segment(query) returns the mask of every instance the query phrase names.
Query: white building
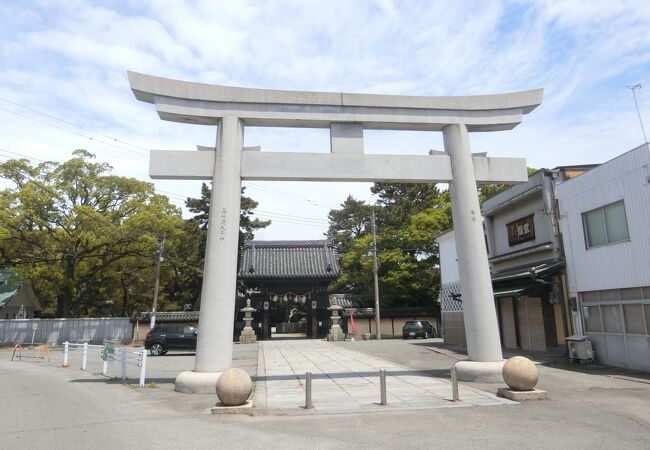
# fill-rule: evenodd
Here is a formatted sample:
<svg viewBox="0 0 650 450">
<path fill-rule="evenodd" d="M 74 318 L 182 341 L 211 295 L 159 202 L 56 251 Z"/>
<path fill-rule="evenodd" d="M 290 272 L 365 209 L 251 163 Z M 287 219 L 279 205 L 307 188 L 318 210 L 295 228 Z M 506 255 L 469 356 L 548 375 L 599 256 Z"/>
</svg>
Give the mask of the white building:
<svg viewBox="0 0 650 450">
<path fill-rule="evenodd" d="M 450 229 L 437 236 L 435 240 L 439 248 L 439 252 L 441 279 L 441 286 L 439 295 L 441 319 L 445 342 L 449 344 L 455 344 L 466 345 L 465 331 L 462 305 L 460 301 L 460 277 L 456 251 L 454 231 Z"/>
<path fill-rule="evenodd" d="M 555 350 L 564 351 L 565 337 L 571 334 L 571 323 L 564 278 L 565 266 L 555 204 L 556 185 L 579 175 L 594 166 L 572 166 L 553 169 L 540 169 L 529 176 L 527 183 L 515 185 L 485 200 L 482 206 L 482 211 L 496 306 L 499 320 L 502 346 L 509 349 L 519 349 L 543 352 Z"/>
<path fill-rule="evenodd" d="M 573 333 L 572 321 L 564 274 L 565 266 L 561 237 L 557 218 L 555 190 L 558 184 L 575 177 L 596 166 L 592 165 L 582 165 L 539 170 L 530 175 L 527 182 L 510 187 L 487 199 L 482 206 L 482 214 L 496 309 L 502 346 L 507 349 L 518 349 L 545 352 L 565 349 L 565 337 Z M 440 294 L 441 314 L 446 342 L 453 344 L 464 344 L 462 300 L 458 295 L 460 288 L 453 230 L 449 230 L 436 238 L 439 248 L 441 271 L 441 289 Z"/>
<path fill-rule="evenodd" d="M 569 297 L 577 300 L 581 314 L 580 323 L 585 334 L 592 340 L 598 361 L 607 364 L 649 370 L 650 366 L 650 214 L 650 147 L 647 143 L 575 178 L 559 185 L 557 190 L 566 260 Z"/>
</svg>

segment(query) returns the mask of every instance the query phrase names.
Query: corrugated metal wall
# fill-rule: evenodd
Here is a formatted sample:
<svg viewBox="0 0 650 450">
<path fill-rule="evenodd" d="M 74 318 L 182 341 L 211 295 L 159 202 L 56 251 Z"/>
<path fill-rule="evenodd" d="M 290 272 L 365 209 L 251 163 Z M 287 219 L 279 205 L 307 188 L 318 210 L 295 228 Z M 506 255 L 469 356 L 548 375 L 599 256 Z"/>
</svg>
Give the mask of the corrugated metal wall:
<svg viewBox="0 0 650 450">
<path fill-rule="evenodd" d="M 557 187 L 561 216 L 561 224 L 566 252 L 570 296 L 576 297 L 577 292 L 650 285 L 650 257 L 648 253 L 650 246 L 650 234 L 647 229 L 650 222 L 650 149 L 645 145 L 620 156 L 571 180 L 561 184 Z M 586 249 L 582 219 L 583 213 L 617 201 L 624 199 L 630 241 Z"/>
<path fill-rule="evenodd" d="M 452 311 L 450 312 L 442 311 L 442 319 L 444 334 L 444 341 L 448 344 L 466 346 L 466 339 L 463 312 L 461 311 Z"/>
<path fill-rule="evenodd" d="M 530 350 L 531 346 L 533 351 L 546 351 L 546 342 L 542 306 L 540 298 L 522 296 L 518 300 L 518 305 L 517 310 L 519 321 L 520 341 L 522 349 Z"/>
<path fill-rule="evenodd" d="M 100 345 L 106 339 L 116 340 L 123 344 L 131 342 L 133 335 L 133 325 L 128 318 L 85 318 L 83 319 L 36 319 L 14 320 L 0 320 L 0 344 L 31 343 L 34 331 L 33 327 L 35 323 L 37 327 L 34 337 L 34 343 L 44 343 L 53 342 L 60 344 L 66 341 L 73 342 L 87 342 Z"/>
<path fill-rule="evenodd" d="M 559 185 L 557 189 L 561 216 L 560 220 L 566 252 L 569 297 L 578 297 L 581 292 L 650 286 L 650 234 L 647 229 L 650 222 L 650 146 L 645 144 L 605 163 L 576 178 Z M 620 333 L 585 331 L 593 344 L 597 360 L 601 363 L 646 370 L 650 369 L 650 336 L 625 333 L 623 327 Z M 630 240 L 586 249 L 582 213 L 610 204 L 623 199 Z M 626 304 L 630 301 L 607 301 L 608 305 Z"/>
<path fill-rule="evenodd" d="M 501 326 L 503 334 L 503 344 L 505 348 L 517 348 L 516 332 L 512 297 L 504 297 L 499 299 L 500 303 L 501 321 Z"/>
</svg>

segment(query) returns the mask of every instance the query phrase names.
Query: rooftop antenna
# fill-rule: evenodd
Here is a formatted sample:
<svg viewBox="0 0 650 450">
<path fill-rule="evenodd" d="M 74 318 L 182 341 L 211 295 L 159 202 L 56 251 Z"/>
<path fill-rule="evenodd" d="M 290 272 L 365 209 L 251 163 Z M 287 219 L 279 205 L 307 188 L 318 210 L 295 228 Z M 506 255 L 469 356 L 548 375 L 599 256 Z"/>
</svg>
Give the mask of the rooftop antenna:
<svg viewBox="0 0 650 450">
<path fill-rule="evenodd" d="M 636 108 L 639 119 L 643 134 L 644 138 L 644 143 L 648 142 L 645 131 L 643 123 L 639 109 L 635 91 L 643 86 L 639 83 L 632 85 L 625 86 L 632 91 Z"/>
</svg>

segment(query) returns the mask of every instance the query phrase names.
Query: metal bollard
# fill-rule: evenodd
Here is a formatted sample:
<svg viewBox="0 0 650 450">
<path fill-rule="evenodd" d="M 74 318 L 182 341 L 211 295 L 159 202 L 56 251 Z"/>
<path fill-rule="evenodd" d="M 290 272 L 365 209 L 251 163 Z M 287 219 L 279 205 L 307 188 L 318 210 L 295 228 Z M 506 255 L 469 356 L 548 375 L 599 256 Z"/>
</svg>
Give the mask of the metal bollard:
<svg viewBox="0 0 650 450">
<path fill-rule="evenodd" d="M 106 376 L 108 371 L 108 358 L 106 355 L 106 359 L 103 360 L 102 368 L 102 372 L 101 373 Z"/>
<path fill-rule="evenodd" d="M 458 383 L 458 379 L 455 364 L 451 369 L 451 373 L 452 393 L 452 402 L 456 402 L 460 401 L 459 394 Z"/>
<path fill-rule="evenodd" d="M 121 348 L 120 351 L 121 371 L 121 375 L 122 383 L 126 382 L 127 374 L 127 349 L 125 348 Z"/>
<path fill-rule="evenodd" d="M 305 409 L 311 409 L 313 408 L 312 397 L 312 373 L 310 372 L 306 372 L 305 379 L 305 393 L 306 397 L 305 404 Z"/>
<path fill-rule="evenodd" d="M 146 368 L 147 354 L 146 349 L 144 349 L 141 354 L 141 366 L 139 384 L 140 387 L 145 387 L 146 375 Z"/>
<path fill-rule="evenodd" d="M 63 363 L 63 367 L 68 367 L 69 351 L 69 342 L 67 341 L 65 342 L 64 343 Z"/>
<path fill-rule="evenodd" d="M 387 401 L 386 382 L 386 370 L 384 369 L 380 369 L 380 386 L 381 400 L 380 404 L 383 405 L 387 405 Z"/>
<path fill-rule="evenodd" d="M 84 343 L 83 347 L 82 348 L 82 355 L 81 370 L 86 370 L 87 366 L 88 345 L 88 344 L 89 343 Z"/>
</svg>

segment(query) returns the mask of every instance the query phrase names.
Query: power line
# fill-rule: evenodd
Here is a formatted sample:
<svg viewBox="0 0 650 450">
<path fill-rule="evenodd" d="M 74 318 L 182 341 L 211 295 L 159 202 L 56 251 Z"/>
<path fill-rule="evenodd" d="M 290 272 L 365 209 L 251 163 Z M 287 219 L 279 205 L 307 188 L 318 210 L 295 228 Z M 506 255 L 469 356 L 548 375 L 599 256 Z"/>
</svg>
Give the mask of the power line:
<svg viewBox="0 0 650 450">
<path fill-rule="evenodd" d="M 141 152 L 108 142 L 106 142 L 100 139 L 77 132 L 69 130 L 51 123 L 46 122 L 12 110 L 0 107 L 0 110 L 37 122 L 38 123 L 58 129 L 62 131 L 82 137 L 90 140 L 96 142 L 116 148 L 121 149 L 128 152 L 133 153 L 139 156 L 148 156 Z"/>
<path fill-rule="evenodd" d="M 177 194 L 170 192 L 154 189 L 155 192 L 163 195 L 167 197 L 169 201 L 177 206 L 184 207 L 185 205 L 185 200 L 187 197 Z M 10 154 L 14 155 L 21 156 L 29 160 L 42 162 L 46 162 L 46 161 L 26 154 L 13 151 L 0 147 L 0 153 Z M 9 159 L 13 159 L 13 157 L 6 157 L 0 154 L 0 157 L 5 157 L 5 161 L 8 161 Z M 169 197 L 170 195 L 178 197 L 174 199 Z"/>
<path fill-rule="evenodd" d="M 320 224 L 305 222 L 301 222 L 270 217 L 260 216 L 260 217 L 264 219 L 264 218 L 272 220 L 272 222 L 286 223 L 291 224 L 305 226 L 309 226 L 314 227 L 323 228 L 324 224 Z"/>
<path fill-rule="evenodd" d="M 256 189 L 293 200 L 303 202 L 311 205 L 329 210 L 337 207 L 317 202 L 310 199 L 270 188 L 260 186 L 254 183 L 248 183 L 247 185 L 255 189 Z"/>
<path fill-rule="evenodd" d="M 270 219 L 276 222 L 307 226 L 322 227 L 328 225 L 330 221 L 315 218 L 260 210 L 253 210 L 252 214 L 263 219 Z M 169 202 L 179 207 L 185 207 L 185 202 L 188 197 L 175 193 L 158 189 L 154 189 L 154 191 L 167 197 Z M 0 147 L 0 152 L 21 156 L 31 160 L 46 162 L 40 159 L 23 153 L 17 152 Z M 298 199 L 303 199 L 297 196 L 292 196 Z M 54 193 L 50 190 L 47 191 L 54 195 Z M 291 194 L 283 194 L 287 196 L 291 196 Z"/>
<path fill-rule="evenodd" d="M 322 219 L 308 217 L 302 216 L 293 215 L 268 211 L 259 210 L 255 209 L 254 214 L 262 213 L 260 215 L 268 215 L 279 216 L 281 218 L 298 219 L 306 221 L 322 223 L 329 223 L 329 221 Z"/>
<path fill-rule="evenodd" d="M 45 162 L 47 161 L 43 160 L 33 157 L 28 156 L 28 155 L 16 152 L 15 152 L 1 148 L 0 147 L 0 151 L 11 154 L 19 156 L 25 157 L 26 159 L 33 160 L 41 162 Z"/>
<path fill-rule="evenodd" d="M 163 193 L 164 194 L 173 196 L 177 197 L 181 200 L 185 201 L 188 197 L 182 195 L 167 191 L 157 189 L 157 192 Z"/>
<path fill-rule="evenodd" d="M 149 149 L 139 145 L 130 143 L 126 141 L 118 139 L 108 135 L 94 131 L 90 129 L 70 121 L 65 120 L 53 115 L 25 105 L 16 102 L 2 97 L 0 97 L 0 100 L 28 110 L 32 111 L 36 113 L 60 122 L 68 124 L 80 129 L 99 135 L 111 140 L 143 150 L 149 153 Z"/>
</svg>

